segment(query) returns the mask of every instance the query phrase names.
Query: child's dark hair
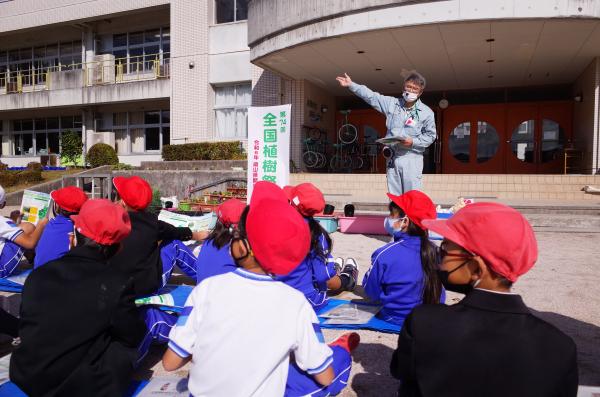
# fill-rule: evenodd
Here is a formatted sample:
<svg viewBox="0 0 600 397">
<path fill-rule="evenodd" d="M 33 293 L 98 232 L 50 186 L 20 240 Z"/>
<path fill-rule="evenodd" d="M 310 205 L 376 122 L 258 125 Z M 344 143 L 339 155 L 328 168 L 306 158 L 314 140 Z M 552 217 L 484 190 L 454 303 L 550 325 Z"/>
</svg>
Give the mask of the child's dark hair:
<svg viewBox="0 0 600 397">
<path fill-rule="evenodd" d="M 318 256 L 323 259 L 327 258 L 328 253 L 332 251 L 332 241 L 327 231 L 323 229 L 319 222 L 312 217 L 306 217 L 309 227 L 311 235 L 311 239 L 310 252 L 314 252 Z M 328 248 L 326 253 L 323 248 L 320 242 L 320 237 L 323 236 L 326 242 Z"/>
<path fill-rule="evenodd" d="M 388 206 L 388 209 L 390 213 L 393 212 L 398 212 L 402 214 L 401 216 L 404 216 L 404 212 L 395 202 L 391 201 L 390 202 Z"/>
<path fill-rule="evenodd" d="M 55 216 L 60 215 L 65 216 L 63 217 L 69 218 L 73 215 L 77 215 L 79 213 L 77 212 L 71 212 L 64 209 L 57 204 L 55 202 L 55 206 L 52 208 Z"/>
<path fill-rule="evenodd" d="M 214 228 L 211 232 L 207 238 L 207 241 L 211 241 L 214 246 L 218 249 L 220 249 L 229 243 L 230 243 L 233 237 L 233 228 L 226 226 L 219 221 L 218 220 Z M 247 212 L 248 207 L 247 205 L 243 212 Z"/>
<path fill-rule="evenodd" d="M 77 242 L 77 246 L 85 246 L 93 249 L 99 252 L 107 261 L 115 255 L 118 251 L 120 247 L 120 243 L 113 244 L 107 245 L 100 244 L 90 238 L 85 236 L 76 230 L 75 231 L 75 235 Z"/>
<path fill-rule="evenodd" d="M 421 244 L 420 247 L 420 252 L 422 269 L 424 274 L 423 283 L 423 303 L 433 304 L 440 303 L 441 291 L 441 282 L 437 273 L 438 265 L 437 251 L 435 245 L 429 240 L 427 232 L 411 221 L 410 220 L 407 230 L 407 234 L 420 237 Z M 403 216 L 404 216 L 403 211 L 401 211 Z"/>
<path fill-rule="evenodd" d="M 247 218 L 250 207 L 250 205 L 246 206 L 242 213 L 240 217 L 240 220 L 238 224 L 237 230 L 235 231 L 236 237 L 243 238 L 247 238 L 246 230 L 246 226 Z"/>
</svg>

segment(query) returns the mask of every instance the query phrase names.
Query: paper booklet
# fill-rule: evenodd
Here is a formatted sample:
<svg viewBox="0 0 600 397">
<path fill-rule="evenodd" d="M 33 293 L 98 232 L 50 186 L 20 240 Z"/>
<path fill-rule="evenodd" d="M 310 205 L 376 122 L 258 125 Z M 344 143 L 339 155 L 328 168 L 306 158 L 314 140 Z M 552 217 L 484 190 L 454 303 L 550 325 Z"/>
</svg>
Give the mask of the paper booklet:
<svg viewBox="0 0 600 397">
<path fill-rule="evenodd" d="M 158 219 L 177 227 L 189 227 L 193 231 L 205 231 L 210 230 L 214 227 L 216 220 L 216 215 L 212 213 L 200 216 L 190 216 L 169 211 L 161 210 L 159 214 Z"/>
<path fill-rule="evenodd" d="M 403 137 L 395 136 L 390 136 L 392 137 L 387 137 L 381 138 L 376 140 L 376 142 L 384 145 L 390 145 L 402 143 L 407 138 Z"/>
<path fill-rule="evenodd" d="M 340 305 L 326 312 L 318 315 L 319 317 L 326 318 L 325 324 L 365 324 L 370 321 L 381 308 L 380 306 L 360 305 L 350 302 Z"/>
<path fill-rule="evenodd" d="M 186 397 L 190 396 L 187 383 L 188 383 L 187 378 L 182 378 L 175 376 L 163 376 L 152 378 L 146 386 L 142 389 L 137 397 Z"/>
<path fill-rule="evenodd" d="M 23 215 L 22 220 L 37 225 L 40 219 L 46 217 L 51 203 L 51 196 L 47 193 L 39 192 L 28 190 L 24 190 L 20 211 Z"/>
</svg>

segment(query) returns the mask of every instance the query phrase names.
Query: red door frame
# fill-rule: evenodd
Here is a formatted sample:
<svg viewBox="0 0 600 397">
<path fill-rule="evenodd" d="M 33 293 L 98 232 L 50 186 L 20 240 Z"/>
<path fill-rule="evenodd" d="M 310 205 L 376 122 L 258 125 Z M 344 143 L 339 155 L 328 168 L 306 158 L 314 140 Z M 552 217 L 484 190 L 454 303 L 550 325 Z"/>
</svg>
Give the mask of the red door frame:
<svg viewBox="0 0 600 397">
<path fill-rule="evenodd" d="M 442 145 L 442 173 L 468 173 L 472 174 L 483 173 L 515 173 L 519 174 L 558 173 L 562 172 L 562 156 L 557 156 L 553 161 L 541 164 L 542 125 L 542 119 L 549 119 L 558 123 L 564 132 L 564 146 L 568 145 L 572 139 L 572 111 L 573 107 L 571 101 L 556 101 L 552 102 L 537 102 L 506 104 L 474 105 L 459 105 L 453 106 L 443 111 Z M 533 163 L 528 163 L 518 159 L 512 152 L 511 143 L 512 132 L 525 120 L 535 120 Z M 496 130 L 499 136 L 499 146 L 495 157 L 483 163 L 477 163 L 477 121 L 485 121 L 491 124 Z M 458 124 L 469 121 L 471 126 L 470 143 L 470 154 L 468 163 L 459 162 L 450 152 L 448 146 L 448 137 Z"/>
</svg>

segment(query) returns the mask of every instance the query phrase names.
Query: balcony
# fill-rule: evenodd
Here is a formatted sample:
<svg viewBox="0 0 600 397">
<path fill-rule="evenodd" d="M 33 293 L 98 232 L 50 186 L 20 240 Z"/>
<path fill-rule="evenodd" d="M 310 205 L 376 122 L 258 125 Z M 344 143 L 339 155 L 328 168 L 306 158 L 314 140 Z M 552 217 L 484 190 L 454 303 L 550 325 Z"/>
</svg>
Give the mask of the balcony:
<svg viewBox="0 0 600 397">
<path fill-rule="evenodd" d="M 158 54 L 115 59 L 113 54 L 96 55 L 93 62 L 37 68 L 32 66 L 30 69 L 0 73 L 0 109 L 6 110 L 103 103 L 108 102 L 170 97 L 170 59 L 169 54 Z"/>
</svg>

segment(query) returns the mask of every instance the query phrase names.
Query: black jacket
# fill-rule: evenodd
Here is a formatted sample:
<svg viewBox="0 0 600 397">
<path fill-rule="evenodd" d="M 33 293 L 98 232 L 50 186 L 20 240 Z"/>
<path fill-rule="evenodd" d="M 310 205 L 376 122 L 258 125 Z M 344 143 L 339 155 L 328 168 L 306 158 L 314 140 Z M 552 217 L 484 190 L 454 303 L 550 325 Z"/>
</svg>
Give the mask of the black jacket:
<svg viewBox="0 0 600 397">
<path fill-rule="evenodd" d="M 456 305 L 423 305 L 415 308 L 405 321 L 399 337 L 398 346 L 391 363 L 392 376 L 401 379 L 400 396 L 443 397 L 447 396 L 466 397 L 472 396 L 501 397 L 516 397 L 577 396 L 578 372 L 576 357 L 576 347 L 572 339 L 553 326 L 531 314 L 519 295 L 499 294 L 475 289 Z"/>
<path fill-rule="evenodd" d="M 129 383 L 137 356 L 137 348 L 145 332 L 145 325 L 133 303 L 133 291 L 130 281 L 119 272 L 110 267 L 97 250 L 80 245 L 64 256 L 32 271 L 25 283 L 22 296 L 20 330 L 21 343 L 13 352 L 10 364 L 10 377 L 28 396 L 121 396 Z"/>
<path fill-rule="evenodd" d="M 150 295 L 156 292 L 160 285 L 162 273 L 162 264 L 159 245 L 160 241 L 187 240 L 192 239 L 192 231 L 188 228 L 178 228 L 158 220 L 157 215 L 143 211 L 141 212 L 129 212 L 132 229 L 130 234 L 122 243 L 122 250 L 110 260 L 110 264 L 129 277 L 133 278 L 135 293 L 136 297 Z"/>
</svg>

